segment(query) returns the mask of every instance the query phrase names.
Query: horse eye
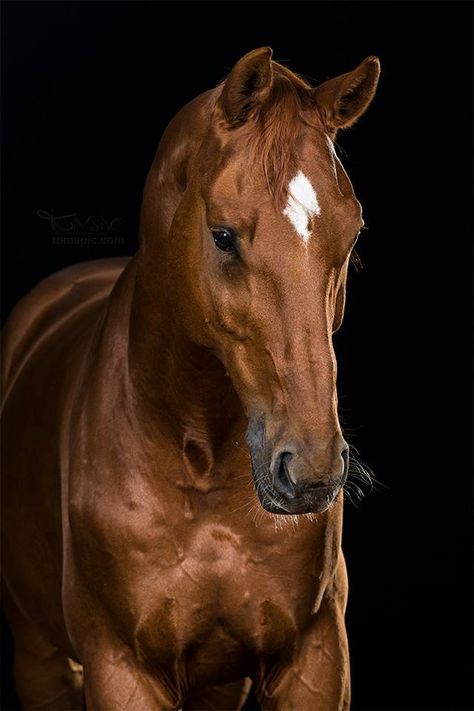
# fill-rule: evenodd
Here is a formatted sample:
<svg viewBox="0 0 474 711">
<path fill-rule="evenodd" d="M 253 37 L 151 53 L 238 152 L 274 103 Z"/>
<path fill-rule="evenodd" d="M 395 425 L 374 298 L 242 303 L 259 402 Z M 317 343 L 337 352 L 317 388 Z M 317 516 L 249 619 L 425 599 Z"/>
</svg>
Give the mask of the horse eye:
<svg viewBox="0 0 474 711">
<path fill-rule="evenodd" d="M 215 244 L 219 250 L 226 252 L 235 252 L 235 240 L 234 235 L 230 229 L 224 228 L 219 228 L 217 229 L 213 229 L 212 233 Z"/>
</svg>

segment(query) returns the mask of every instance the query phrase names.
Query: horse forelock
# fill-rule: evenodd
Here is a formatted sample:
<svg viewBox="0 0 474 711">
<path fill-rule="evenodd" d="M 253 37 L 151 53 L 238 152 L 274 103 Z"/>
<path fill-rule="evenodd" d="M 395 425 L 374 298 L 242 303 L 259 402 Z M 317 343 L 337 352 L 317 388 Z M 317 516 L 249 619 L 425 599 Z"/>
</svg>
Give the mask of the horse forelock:
<svg viewBox="0 0 474 711">
<path fill-rule="evenodd" d="M 281 207 L 286 202 L 289 183 L 297 171 L 297 151 L 304 127 L 309 126 L 321 128 L 312 98 L 311 87 L 304 79 L 278 63 L 273 62 L 274 76 L 270 91 L 266 99 L 256 107 L 243 127 L 248 137 L 248 145 L 252 158 L 262 166 L 269 192 L 275 202 Z"/>
</svg>

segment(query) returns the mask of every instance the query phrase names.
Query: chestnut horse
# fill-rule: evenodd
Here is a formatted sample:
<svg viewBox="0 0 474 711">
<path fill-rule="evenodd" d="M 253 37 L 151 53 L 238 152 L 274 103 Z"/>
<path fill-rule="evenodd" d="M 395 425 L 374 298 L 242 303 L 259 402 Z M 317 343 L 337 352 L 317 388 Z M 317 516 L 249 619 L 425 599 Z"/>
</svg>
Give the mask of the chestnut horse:
<svg viewBox="0 0 474 711">
<path fill-rule="evenodd" d="M 5 333 L 3 433 L 3 561 L 4 603 L 15 641 L 14 676 L 23 706 L 32 709 L 81 709 L 122 710 L 241 708 L 251 683 L 263 709 L 336 711 L 350 707 L 349 663 L 344 618 L 347 584 L 341 541 L 343 490 L 348 470 L 348 451 L 337 416 L 336 362 L 331 338 L 343 318 L 346 274 L 352 247 L 362 226 L 361 207 L 332 144 L 338 129 L 349 126 L 364 112 L 374 95 L 379 75 L 379 59 L 370 56 L 353 71 L 314 87 L 272 59 L 269 47 L 246 54 L 220 86 L 199 96 L 178 113 L 166 130 L 145 184 L 139 250 L 133 258 L 101 260 L 68 268 L 41 282 L 13 311 Z"/>
</svg>

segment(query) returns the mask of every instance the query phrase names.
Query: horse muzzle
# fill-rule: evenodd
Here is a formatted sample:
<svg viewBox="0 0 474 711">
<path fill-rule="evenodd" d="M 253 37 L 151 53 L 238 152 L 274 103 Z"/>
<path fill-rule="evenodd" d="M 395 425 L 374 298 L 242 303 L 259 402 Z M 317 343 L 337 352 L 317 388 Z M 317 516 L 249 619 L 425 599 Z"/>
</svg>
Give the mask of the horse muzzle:
<svg viewBox="0 0 474 711">
<path fill-rule="evenodd" d="M 347 479 L 349 459 L 347 445 L 340 436 L 335 447 L 331 447 L 331 454 L 325 458 L 324 467 L 322 462 L 313 463 L 309 455 L 305 456 L 304 451 L 296 446 L 286 448 L 282 451 L 280 447 L 272 447 L 265 437 L 265 431 L 261 423 L 257 422 L 249 425 L 247 432 L 247 441 L 251 454 L 253 478 L 258 497 L 263 508 L 270 513 L 285 515 L 313 513 L 321 513 L 329 508 L 343 487 Z"/>
</svg>

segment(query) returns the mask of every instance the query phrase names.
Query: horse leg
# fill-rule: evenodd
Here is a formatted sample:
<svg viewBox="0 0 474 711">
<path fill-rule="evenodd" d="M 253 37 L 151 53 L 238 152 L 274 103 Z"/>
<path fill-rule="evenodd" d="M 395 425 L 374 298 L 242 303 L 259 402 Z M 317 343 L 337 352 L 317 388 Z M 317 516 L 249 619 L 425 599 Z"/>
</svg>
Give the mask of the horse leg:
<svg viewBox="0 0 474 711">
<path fill-rule="evenodd" d="M 350 711 L 350 681 L 347 642 L 342 618 L 336 610 L 327 609 L 318 612 L 318 619 L 304 643 L 299 655 L 290 668 L 286 669 L 275 684 L 262 682 L 257 691 L 257 697 L 264 711 Z"/>
<path fill-rule="evenodd" d="M 258 684 L 257 697 L 264 711 L 350 711 L 350 672 L 348 646 L 344 620 L 344 616 L 347 594 L 347 580 L 343 558 L 334 583 L 327 592 L 316 615 L 315 620 L 304 641 L 296 659 L 291 666 L 275 677 L 270 673 Z"/>
<path fill-rule="evenodd" d="M 86 708 L 95 711 L 176 711 L 181 708 L 177 694 L 159 675 L 145 668 L 136 658 L 128 647 L 117 641 L 94 638 L 89 648 L 84 650 L 84 683 L 86 702 Z"/>
<path fill-rule="evenodd" d="M 207 687 L 200 692 L 186 699 L 183 705 L 183 711 L 206 711 L 210 710 L 219 711 L 240 711 L 245 702 L 251 687 L 251 680 L 247 678 L 242 680 L 221 686 L 217 686 Z"/>
<path fill-rule="evenodd" d="M 82 667 L 68 658 L 47 640 L 34 623 L 27 619 L 17 606 L 4 585 L 3 592 L 3 600 L 6 617 L 12 631 L 14 642 L 14 659 L 13 668 L 16 687 L 23 709 L 33 709 L 70 711 L 68 710 L 80 711 L 84 706 L 82 686 Z"/>
</svg>

